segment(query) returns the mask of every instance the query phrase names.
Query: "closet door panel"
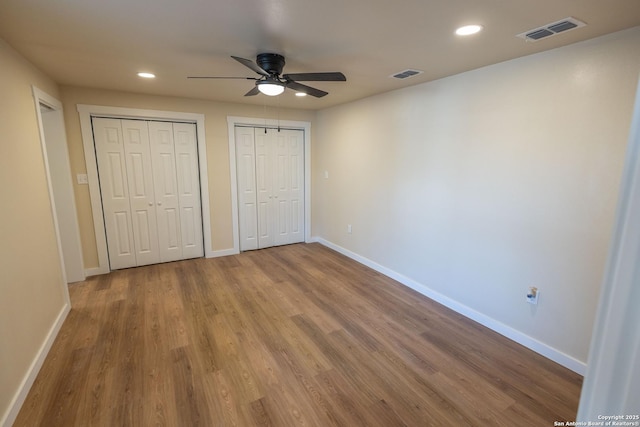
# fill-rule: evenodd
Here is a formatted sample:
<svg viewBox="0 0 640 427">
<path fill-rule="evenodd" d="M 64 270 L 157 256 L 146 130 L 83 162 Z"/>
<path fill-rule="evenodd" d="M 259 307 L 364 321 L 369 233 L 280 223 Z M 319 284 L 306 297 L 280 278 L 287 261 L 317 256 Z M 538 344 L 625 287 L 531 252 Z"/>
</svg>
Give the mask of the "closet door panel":
<svg viewBox="0 0 640 427">
<path fill-rule="evenodd" d="M 154 181 L 149 144 L 149 135 L 146 122 L 135 120 L 121 120 L 122 125 L 127 172 L 130 203 L 133 221 L 133 232 L 136 255 L 136 262 L 138 266 L 158 263 L 160 259 L 156 234 L 157 227 L 154 202 Z"/>
<path fill-rule="evenodd" d="M 93 118 L 92 120 L 111 270 L 196 257 L 204 256 L 196 132 L 193 124 L 131 120 Z"/>
<path fill-rule="evenodd" d="M 240 250 L 242 251 L 258 249 L 257 220 L 257 202 L 255 169 L 256 171 L 255 155 L 254 128 L 235 127 L 235 134 L 236 156 L 236 170 L 238 190 L 238 210 L 239 218 Z"/>
<path fill-rule="evenodd" d="M 194 124 L 180 123 L 173 123 L 177 174 L 177 185 L 182 252 L 184 259 L 204 256 L 202 226 L 202 212 L 201 207 L 196 128 Z"/>
<path fill-rule="evenodd" d="M 290 200 L 289 181 L 290 168 L 289 167 L 289 156 L 287 142 L 287 130 L 272 133 L 272 138 L 274 173 L 272 178 L 274 183 L 274 189 L 273 193 L 274 201 L 275 226 L 276 232 L 274 236 L 274 245 L 280 245 L 289 243 Z"/>
<path fill-rule="evenodd" d="M 276 202 L 277 226 L 277 233 L 275 237 L 275 244 L 278 245 L 295 243 L 304 241 L 304 234 L 303 230 L 304 218 L 304 147 L 303 132 L 295 130 L 282 130 L 275 137 L 274 145 L 276 153 L 274 162 L 277 170 L 274 175 L 275 185 L 274 198 Z"/>
<path fill-rule="evenodd" d="M 116 255 L 113 260 L 117 262 L 118 268 L 125 268 L 136 265 L 135 262 L 135 253 L 133 249 L 133 236 L 129 213 L 123 210 L 113 212 L 110 216 L 110 221 L 112 225 L 111 235 L 113 236 L 111 241 L 113 250 L 110 254 Z M 132 256 L 131 263 L 125 262 L 122 258 Z"/>
<path fill-rule="evenodd" d="M 166 122 L 148 122 L 153 168 L 153 174 L 155 185 L 155 195 L 156 205 L 155 210 L 157 221 L 157 233 L 159 245 L 160 260 L 164 262 L 178 260 L 183 258 L 181 240 L 177 177 L 173 130 L 172 123 Z"/>
<path fill-rule="evenodd" d="M 235 129 L 239 209 L 240 251 L 263 248 L 304 241 L 304 132 L 297 130 L 281 130 L 257 128 L 253 129 L 239 127 Z M 257 234 L 257 245 L 253 241 Z"/>
<path fill-rule="evenodd" d="M 128 268 L 136 265 L 136 258 L 129 195 L 124 145 L 120 120 L 99 118 L 95 118 L 92 120 L 101 192 L 110 265 L 112 269 Z"/>
<path fill-rule="evenodd" d="M 304 133 L 301 131 L 289 131 L 287 138 L 289 153 L 289 163 L 290 167 L 289 180 L 290 185 L 289 190 L 290 203 L 289 208 L 290 215 L 289 222 L 289 228 L 290 234 L 289 239 L 289 243 L 304 242 L 304 199 L 305 195 L 304 184 Z"/>
<path fill-rule="evenodd" d="M 257 212 L 258 224 L 258 248 L 265 248 L 275 245 L 274 230 L 276 225 L 274 221 L 275 216 L 273 210 L 273 196 L 272 192 L 273 186 L 273 133 L 270 129 L 266 134 L 263 129 L 255 129 L 256 175 Z"/>
</svg>

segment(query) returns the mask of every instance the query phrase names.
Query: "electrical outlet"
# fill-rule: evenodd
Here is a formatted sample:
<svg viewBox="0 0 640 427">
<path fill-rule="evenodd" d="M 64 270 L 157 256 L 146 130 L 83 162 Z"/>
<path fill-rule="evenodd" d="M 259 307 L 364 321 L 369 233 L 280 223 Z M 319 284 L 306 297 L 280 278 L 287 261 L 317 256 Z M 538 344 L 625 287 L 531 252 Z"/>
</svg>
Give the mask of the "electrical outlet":
<svg viewBox="0 0 640 427">
<path fill-rule="evenodd" d="M 348 234 L 352 234 L 352 226 L 353 225 L 349 224 L 347 226 L 347 232 Z"/>
<path fill-rule="evenodd" d="M 526 299 L 528 303 L 535 305 L 539 304 L 538 303 L 539 296 L 540 292 L 537 287 L 529 287 L 529 290 L 526 296 Z"/>
</svg>

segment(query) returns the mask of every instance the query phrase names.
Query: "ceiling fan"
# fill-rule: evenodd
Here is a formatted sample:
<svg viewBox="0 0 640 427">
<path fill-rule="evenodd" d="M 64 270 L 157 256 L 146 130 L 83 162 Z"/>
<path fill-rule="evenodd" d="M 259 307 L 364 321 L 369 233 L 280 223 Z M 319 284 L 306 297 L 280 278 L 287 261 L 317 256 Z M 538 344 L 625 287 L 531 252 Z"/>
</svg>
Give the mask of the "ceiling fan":
<svg viewBox="0 0 640 427">
<path fill-rule="evenodd" d="M 340 72 L 326 72 L 281 74 L 285 64 L 285 58 L 281 55 L 273 53 L 262 53 L 257 55 L 256 62 L 243 58 L 232 56 L 231 57 L 256 73 L 261 77 L 227 77 L 205 76 L 190 76 L 187 78 L 196 79 L 238 79 L 255 80 L 255 86 L 244 96 L 254 96 L 260 93 L 271 96 L 275 96 L 283 93 L 285 88 L 287 88 L 319 98 L 328 94 L 328 92 L 321 90 L 299 83 L 301 81 L 346 81 L 346 77 Z"/>
</svg>

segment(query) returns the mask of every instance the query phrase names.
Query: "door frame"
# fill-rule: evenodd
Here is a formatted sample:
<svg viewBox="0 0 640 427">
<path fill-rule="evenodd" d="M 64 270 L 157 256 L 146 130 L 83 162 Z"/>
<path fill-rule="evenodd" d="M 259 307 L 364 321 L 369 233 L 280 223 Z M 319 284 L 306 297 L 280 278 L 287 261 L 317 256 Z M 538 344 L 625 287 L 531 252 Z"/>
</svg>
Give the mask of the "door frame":
<svg viewBox="0 0 640 427">
<path fill-rule="evenodd" d="M 98 267 L 86 270 L 87 276 L 109 273 L 110 269 L 108 257 L 104 216 L 99 186 L 99 181 L 91 119 L 95 116 L 119 119 L 153 120 L 190 123 L 196 124 L 201 201 L 204 248 L 204 256 L 208 258 L 216 256 L 212 248 L 211 229 L 211 218 L 209 202 L 209 196 L 204 114 L 116 107 L 78 104 L 77 108 L 80 118 L 81 130 L 93 217 L 93 222 L 99 263 Z"/>
<path fill-rule="evenodd" d="M 56 119 L 60 121 L 62 139 L 65 150 L 68 156 L 67 142 L 62 103 L 55 98 L 36 87 L 32 85 L 32 92 L 35 105 L 42 151 L 55 230 L 60 262 L 64 283 L 68 283 L 69 277 L 74 281 L 82 280 L 86 278 L 84 267 L 75 199 L 70 164 L 61 165 L 64 176 L 52 176 L 47 149 L 47 140 L 40 108 L 41 104 L 51 108 L 56 115 Z M 71 195 L 71 202 L 57 206 L 55 202 L 54 185 Z M 60 232 L 60 219 L 75 229 L 73 235 L 62 236 Z M 73 258 L 70 263 L 76 271 L 68 272 L 65 257 Z M 65 290 L 65 301 L 69 303 L 69 295 Z M 64 218 L 59 218 L 57 213 L 61 213 Z"/>
<path fill-rule="evenodd" d="M 637 326 L 640 319 L 638 308 L 640 301 L 640 293 L 637 286 L 640 281 L 640 271 L 637 266 L 638 256 L 640 252 L 640 194 L 637 190 L 640 186 L 640 80 L 638 83 L 618 202 L 614 229 L 609 251 L 588 358 L 588 363 L 581 392 L 577 420 L 585 422 L 599 420 L 603 414 L 617 414 L 636 415 L 638 390 L 640 390 L 640 368 L 637 361 L 640 356 L 640 330 Z"/>
<path fill-rule="evenodd" d="M 230 178 L 231 184 L 231 197 L 233 228 L 233 240 L 234 244 L 233 251 L 236 254 L 240 252 L 239 218 L 238 201 L 237 167 L 236 158 L 235 126 L 241 126 L 263 128 L 285 128 L 289 129 L 302 130 L 304 135 L 304 211 L 304 241 L 308 243 L 311 239 L 311 128 L 311 123 L 304 121 L 297 121 L 242 117 L 234 116 L 228 116 L 227 121 L 228 125 L 229 147 Z"/>
</svg>

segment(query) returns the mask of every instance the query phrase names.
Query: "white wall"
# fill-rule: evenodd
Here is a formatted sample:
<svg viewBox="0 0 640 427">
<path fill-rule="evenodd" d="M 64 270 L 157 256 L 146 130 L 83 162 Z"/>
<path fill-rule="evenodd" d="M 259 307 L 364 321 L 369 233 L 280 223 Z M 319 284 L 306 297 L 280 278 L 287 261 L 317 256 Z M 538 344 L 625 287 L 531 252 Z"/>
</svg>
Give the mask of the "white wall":
<svg viewBox="0 0 640 427">
<path fill-rule="evenodd" d="M 318 139 L 314 142 L 313 235 L 399 275 L 425 292 L 578 371 L 584 370 L 613 221 L 640 62 L 640 27 L 622 32 L 321 111 L 318 115 Z M 539 306 L 527 305 L 524 294 L 532 284 L 541 290 Z M 347 223 L 353 225 L 353 234 L 346 234 Z"/>
<path fill-rule="evenodd" d="M 41 146 L 37 116 L 31 85 L 35 85 L 53 96 L 59 96 L 57 85 L 0 39 L 0 199 L 3 203 L 0 212 L 0 426 L 11 425 L 68 310 L 68 293 L 60 261 L 44 160 Z"/>
</svg>

